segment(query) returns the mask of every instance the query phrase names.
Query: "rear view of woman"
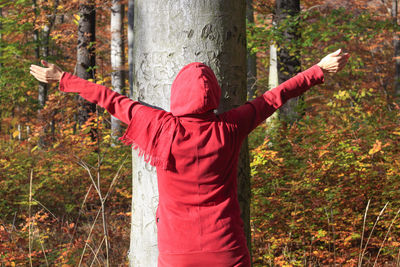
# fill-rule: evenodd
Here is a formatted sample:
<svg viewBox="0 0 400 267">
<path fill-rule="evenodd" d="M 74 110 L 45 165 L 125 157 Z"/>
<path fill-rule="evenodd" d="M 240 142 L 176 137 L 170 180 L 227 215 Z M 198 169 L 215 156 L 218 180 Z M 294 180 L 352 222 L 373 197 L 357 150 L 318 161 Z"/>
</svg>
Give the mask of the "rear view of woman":
<svg viewBox="0 0 400 267">
<path fill-rule="evenodd" d="M 110 90 L 103 86 L 86 81 L 63 71 L 53 64 L 42 62 L 45 67 L 31 65 L 31 74 L 44 83 L 59 81 L 61 91 L 79 93 L 82 97 L 107 109 L 111 114 L 129 125 L 121 140 L 126 144 L 140 150 L 145 160 L 157 168 L 159 196 L 159 204 L 156 217 L 158 232 L 158 245 L 159 251 L 158 266 L 185 267 L 228 267 L 233 266 L 250 267 L 250 261 L 240 213 L 237 195 L 237 167 L 239 152 L 242 142 L 252 130 L 280 107 L 289 99 L 300 95 L 313 86 L 323 82 L 325 73 L 335 73 L 344 67 L 350 57 L 339 50 L 324 58 L 316 65 L 249 102 L 237 108 L 218 115 L 213 112 L 219 105 L 221 90 L 213 71 L 207 66 L 201 63 L 191 63 L 184 67 L 177 75 L 172 85 L 171 91 L 170 112 L 148 107 Z"/>
</svg>

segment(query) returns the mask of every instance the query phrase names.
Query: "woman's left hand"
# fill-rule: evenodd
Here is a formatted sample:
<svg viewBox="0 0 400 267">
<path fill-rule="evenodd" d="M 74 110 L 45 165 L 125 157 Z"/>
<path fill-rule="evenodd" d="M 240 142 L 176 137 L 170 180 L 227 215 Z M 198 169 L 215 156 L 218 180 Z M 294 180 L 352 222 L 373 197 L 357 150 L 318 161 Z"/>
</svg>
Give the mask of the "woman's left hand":
<svg viewBox="0 0 400 267">
<path fill-rule="evenodd" d="M 44 83 L 59 82 L 64 72 L 62 69 L 54 64 L 46 62 L 47 61 L 42 60 L 41 62 L 45 68 L 35 65 L 31 65 L 30 70 L 30 74 L 31 74 L 38 80 Z"/>
<path fill-rule="evenodd" d="M 336 73 L 344 68 L 347 63 L 350 56 L 348 53 L 342 53 L 342 52 L 341 48 L 333 53 L 330 54 L 324 57 L 317 65 L 322 69 L 324 73 Z"/>
</svg>

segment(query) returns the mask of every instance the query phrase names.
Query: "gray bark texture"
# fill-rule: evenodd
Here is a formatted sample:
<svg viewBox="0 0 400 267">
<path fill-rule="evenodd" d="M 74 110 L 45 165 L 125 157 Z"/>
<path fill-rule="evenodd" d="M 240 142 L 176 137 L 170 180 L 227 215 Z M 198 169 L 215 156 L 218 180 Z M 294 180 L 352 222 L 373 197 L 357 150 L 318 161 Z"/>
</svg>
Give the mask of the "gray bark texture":
<svg viewBox="0 0 400 267">
<path fill-rule="evenodd" d="M 256 55 L 255 54 L 251 54 L 249 50 L 247 52 L 247 96 L 249 100 L 255 98 L 256 91 L 257 71 Z M 254 23 L 254 17 L 253 0 L 246 0 L 246 18 L 248 22 L 253 23 Z"/>
<path fill-rule="evenodd" d="M 301 65 L 298 56 L 300 51 L 291 51 L 285 46 L 280 45 L 278 52 L 278 76 L 279 84 L 291 78 L 301 71 Z M 289 15 L 292 18 L 300 14 L 300 0 L 276 0 L 276 21 L 279 28 L 281 21 L 287 19 Z M 280 108 L 279 115 L 280 119 L 289 123 L 292 123 L 298 119 L 301 115 L 301 109 L 303 98 L 301 97 L 291 99 L 284 105 Z M 294 25 L 292 27 L 288 27 L 284 32 L 285 43 L 288 44 L 292 42 L 296 42 L 300 37 L 298 27 Z"/>
<path fill-rule="evenodd" d="M 112 86 L 113 90 L 119 93 L 119 94 L 123 94 L 124 83 L 125 81 L 123 68 L 124 66 L 124 46 L 123 31 L 124 5 L 122 5 L 120 0 L 113 0 L 111 10 L 111 61 L 112 71 L 111 78 Z M 120 135 L 121 131 L 121 124 L 119 120 L 112 116 L 111 121 L 111 136 L 113 140 L 117 140 Z"/>
<path fill-rule="evenodd" d="M 80 19 L 78 25 L 78 35 L 77 54 L 76 75 L 81 78 L 86 79 L 86 80 L 95 78 L 95 72 L 93 68 L 95 65 L 95 20 L 96 16 L 95 9 L 95 0 L 89 0 L 85 3 L 79 5 L 79 11 Z M 85 100 L 81 97 L 77 96 L 79 104 L 78 125 L 81 125 L 86 122 L 89 117 L 89 114 L 96 111 L 96 105 Z"/>
<path fill-rule="evenodd" d="M 214 71 L 220 83 L 222 90 L 221 102 L 217 112 L 222 112 L 238 106 L 244 103 L 246 99 L 246 61 L 245 0 L 228 1 L 220 0 L 203 0 L 197 1 L 175 0 L 135 0 L 133 54 L 134 77 L 133 84 L 134 98 L 169 111 L 170 88 L 174 78 L 180 69 L 185 65 L 192 62 L 202 62 L 210 66 Z M 131 266 L 140 266 L 149 267 L 157 265 L 157 232 L 155 220 L 155 214 L 158 203 L 158 194 L 156 173 L 155 169 L 137 158 L 137 152 L 133 151 L 133 191 L 130 253 L 129 257 Z M 241 155 L 239 169 L 238 194 L 244 220 L 246 233 L 250 236 L 249 212 L 250 198 L 249 163 L 247 142 L 245 142 Z"/>
<path fill-rule="evenodd" d="M 395 90 L 395 94 L 396 96 L 400 96 L 400 36 L 397 32 L 399 30 L 395 30 L 393 43 L 394 47 L 395 67 L 394 86 Z M 399 27 L 398 22 L 397 15 L 398 17 L 398 0 L 392 0 L 392 14 L 391 14 L 393 22 L 394 27 L 398 28 Z"/>
</svg>

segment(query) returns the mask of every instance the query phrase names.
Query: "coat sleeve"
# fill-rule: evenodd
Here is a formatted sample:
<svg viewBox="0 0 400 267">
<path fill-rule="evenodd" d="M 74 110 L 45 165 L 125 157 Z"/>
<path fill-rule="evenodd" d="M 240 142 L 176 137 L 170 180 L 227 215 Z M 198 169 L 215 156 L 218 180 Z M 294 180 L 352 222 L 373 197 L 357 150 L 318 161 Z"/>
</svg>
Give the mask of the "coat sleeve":
<svg viewBox="0 0 400 267">
<path fill-rule="evenodd" d="M 90 82 L 86 80 L 73 75 L 69 73 L 65 72 L 62 77 L 60 81 L 59 89 L 64 92 L 72 92 L 79 93 L 80 96 L 87 100 L 104 108 L 112 115 L 117 118 L 124 123 L 129 124 L 136 109 L 140 106 L 139 102 L 131 100 L 131 99 L 125 96 L 121 95 L 116 92 L 111 90 L 104 86 Z"/>
<path fill-rule="evenodd" d="M 222 119 L 227 122 L 236 125 L 239 132 L 239 136 L 243 138 L 262 122 L 276 111 L 280 107 L 290 99 L 299 96 L 313 86 L 324 82 L 324 75 L 320 67 L 316 65 L 298 74 L 294 77 L 281 84 L 277 87 L 266 92 L 262 95 L 253 100 L 248 102 L 241 106 L 220 115 Z"/>
</svg>

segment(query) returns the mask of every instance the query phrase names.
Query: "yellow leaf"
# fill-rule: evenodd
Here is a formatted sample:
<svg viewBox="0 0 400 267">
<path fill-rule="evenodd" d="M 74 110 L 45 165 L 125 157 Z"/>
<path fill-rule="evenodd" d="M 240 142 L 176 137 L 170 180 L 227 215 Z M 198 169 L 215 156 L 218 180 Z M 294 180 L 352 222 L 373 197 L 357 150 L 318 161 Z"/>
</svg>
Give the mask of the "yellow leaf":
<svg viewBox="0 0 400 267">
<path fill-rule="evenodd" d="M 17 130 L 18 131 L 14 131 L 12 135 L 14 139 L 15 138 L 18 136 L 19 136 L 20 132 Z"/>
<path fill-rule="evenodd" d="M 36 147 L 32 148 L 31 152 L 33 152 L 38 149 L 38 146 L 34 146 Z"/>
<path fill-rule="evenodd" d="M 375 144 L 374 144 L 372 149 L 370 149 L 369 154 L 372 155 L 380 151 L 381 151 L 382 147 L 382 145 L 381 141 L 377 140 L 376 140 Z"/>
<path fill-rule="evenodd" d="M 79 25 L 80 17 L 80 16 L 76 14 L 75 13 L 73 22 L 77 25 Z"/>
</svg>

